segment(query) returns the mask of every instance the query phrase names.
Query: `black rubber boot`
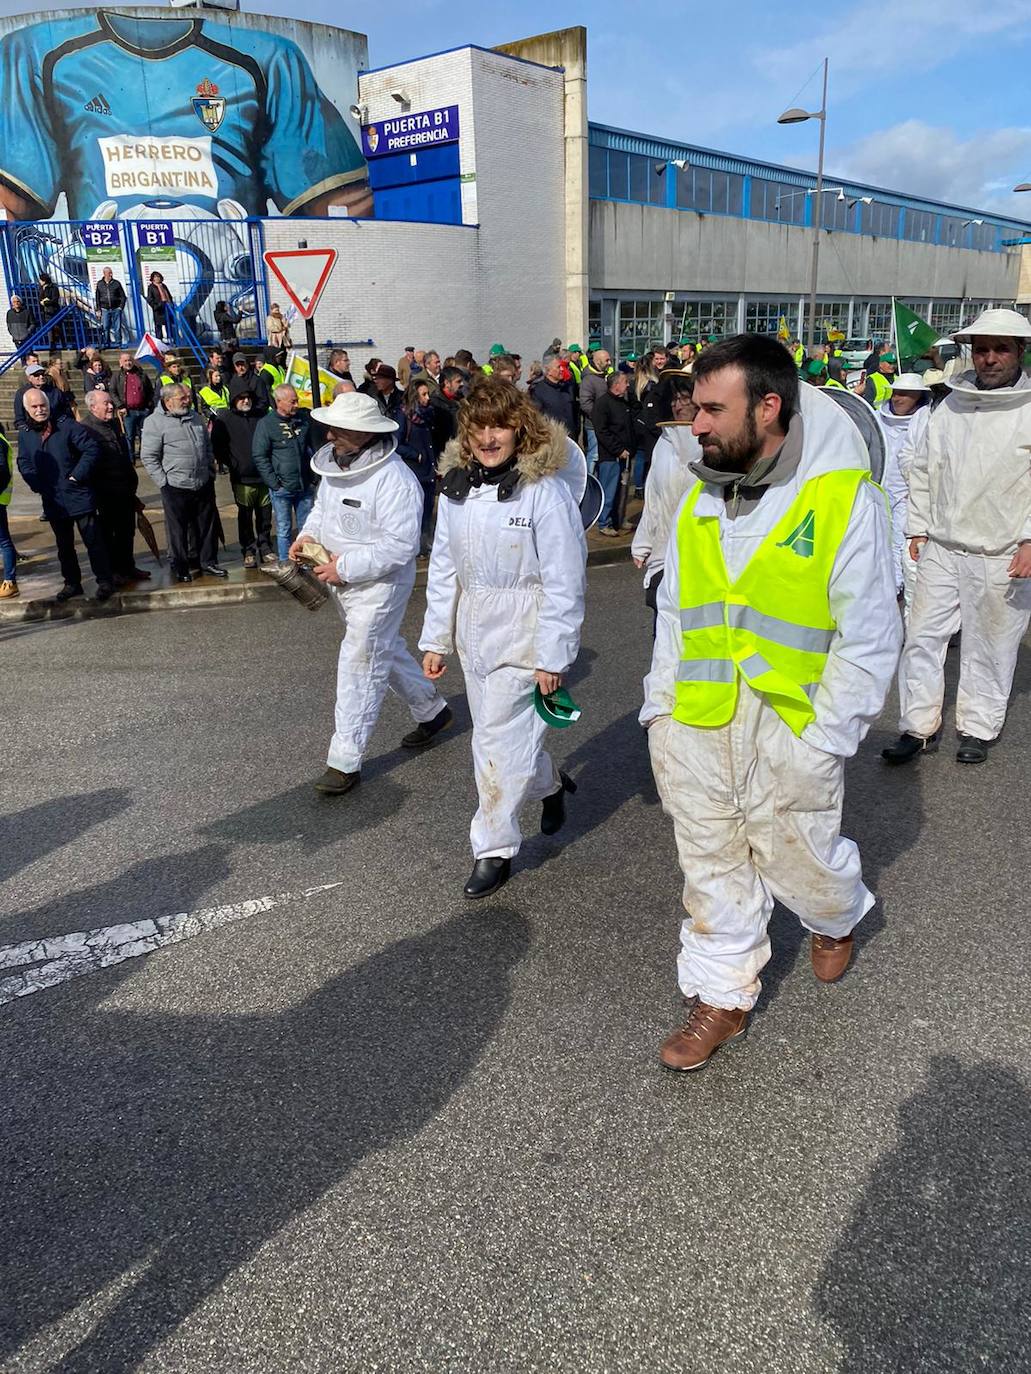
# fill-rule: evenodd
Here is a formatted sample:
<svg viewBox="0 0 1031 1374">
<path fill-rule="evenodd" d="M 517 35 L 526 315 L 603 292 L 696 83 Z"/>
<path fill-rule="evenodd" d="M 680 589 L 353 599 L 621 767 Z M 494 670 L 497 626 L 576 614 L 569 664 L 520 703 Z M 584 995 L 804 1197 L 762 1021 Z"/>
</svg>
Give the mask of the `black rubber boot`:
<svg viewBox="0 0 1031 1374">
<path fill-rule="evenodd" d="M 432 720 L 418 724 L 411 732 L 403 737 L 401 743 L 402 747 L 410 749 L 418 749 L 430 744 L 436 735 L 450 726 L 453 721 L 453 715 L 450 708 L 446 704 Z"/>
<path fill-rule="evenodd" d="M 966 764 L 978 764 L 987 761 L 988 755 L 988 746 L 987 742 L 969 735 L 960 734 L 956 758 L 958 762 Z"/>
<path fill-rule="evenodd" d="M 931 754 L 937 752 L 941 733 L 940 729 L 927 739 L 908 733 L 903 733 L 895 744 L 882 750 L 881 756 L 888 764 L 897 765 L 908 763 L 922 754 Z"/>
<path fill-rule="evenodd" d="M 506 883 L 511 873 L 511 860 L 507 858 L 493 857 L 486 857 L 475 861 L 471 874 L 464 887 L 465 898 L 478 899 L 491 895 Z"/>
<path fill-rule="evenodd" d="M 560 772 L 561 784 L 559 790 L 542 800 L 541 833 L 551 836 L 557 833 L 565 823 L 565 793 L 574 794 L 577 789 L 577 784 L 564 773 Z"/>
</svg>

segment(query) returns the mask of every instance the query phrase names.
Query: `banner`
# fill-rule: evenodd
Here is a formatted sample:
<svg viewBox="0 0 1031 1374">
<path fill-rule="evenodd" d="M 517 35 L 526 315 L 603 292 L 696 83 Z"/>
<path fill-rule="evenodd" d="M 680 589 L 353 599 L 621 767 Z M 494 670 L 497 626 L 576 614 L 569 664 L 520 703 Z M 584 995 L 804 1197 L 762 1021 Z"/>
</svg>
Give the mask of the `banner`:
<svg viewBox="0 0 1031 1374">
<path fill-rule="evenodd" d="M 161 273 L 174 303 L 178 303 L 179 289 L 179 279 L 173 227 L 169 221 L 139 221 L 136 226 L 138 246 L 138 270 L 145 297 L 151 273 L 157 271 Z"/>
<path fill-rule="evenodd" d="M 906 360 L 919 358 L 928 354 L 937 341 L 938 333 L 914 312 L 900 303 L 894 302 L 894 313 L 897 351 L 900 364 Z"/>
<path fill-rule="evenodd" d="M 122 277 L 124 270 L 118 223 L 111 221 L 86 222 L 82 227 L 81 236 L 84 245 L 89 285 L 92 297 L 105 267 L 111 267 L 116 277 Z"/>
<path fill-rule="evenodd" d="M 298 394 L 299 405 L 304 408 L 312 408 L 310 369 L 307 359 L 294 352 L 288 356 L 284 382 L 294 387 Z M 323 405 L 328 405 L 332 398 L 334 388 L 340 378 L 320 367 L 319 378 Z"/>
</svg>

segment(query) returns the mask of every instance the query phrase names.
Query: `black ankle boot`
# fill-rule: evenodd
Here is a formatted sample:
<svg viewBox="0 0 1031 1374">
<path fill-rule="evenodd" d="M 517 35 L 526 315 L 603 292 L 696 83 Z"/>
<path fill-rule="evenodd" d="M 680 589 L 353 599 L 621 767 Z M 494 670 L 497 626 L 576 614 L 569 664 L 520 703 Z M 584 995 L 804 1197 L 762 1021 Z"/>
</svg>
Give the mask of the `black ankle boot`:
<svg viewBox="0 0 1031 1374">
<path fill-rule="evenodd" d="M 511 870 L 511 862 L 510 858 L 486 857 L 475 861 L 471 874 L 464 887 L 464 895 L 471 899 L 483 898 L 498 890 L 508 880 Z"/>
<path fill-rule="evenodd" d="M 909 733 L 903 733 L 896 743 L 882 750 L 881 757 L 890 765 L 900 765 L 911 761 L 922 754 L 931 754 L 937 752 L 940 738 L 940 729 L 926 739 Z"/>
<path fill-rule="evenodd" d="M 556 792 L 543 799 L 542 804 L 541 833 L 551 836 L 557 833 L 565 823 L 565 793 L 574 794 L 577 789 L 577 784 L 564 773 L 560 772 L 561 786 Z"/>
</svg>

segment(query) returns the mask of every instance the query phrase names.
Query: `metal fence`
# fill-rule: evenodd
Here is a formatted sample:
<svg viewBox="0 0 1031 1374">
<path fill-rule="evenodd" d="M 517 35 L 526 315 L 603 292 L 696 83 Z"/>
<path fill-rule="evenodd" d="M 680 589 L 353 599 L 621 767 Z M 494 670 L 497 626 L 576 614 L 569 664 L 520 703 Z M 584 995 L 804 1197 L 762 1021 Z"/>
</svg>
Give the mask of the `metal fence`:
<svg viewBox="0 0 1031 1374">
<path fill-rule="evenodd" d="M 155 328 L 154 316 L 146 300 L 147 278 L 152 267 L 162 270 L 174 302 L 177 321 L 205 347 L 218 341 L 215 306 L 224 301 L 232 313 L 241 317 L 235 328 L 238 339 L 249 344 L 264 343 L 269 300 L 263 260 L 264 235 L 261 220 L 198 218 L 160 221 L 121 219 L 108 227 L 108 263 L 125 288 L 127 297 L 120 337 L 110 342 L 127 345 Z M 64 317 L 65 335 L 56 339 L 67 344 L 102 343 L 100 315 L 95 304 L 94 282 L 101 266 L 101 257 L 89 245 L 98 227 L 85 221 L 15 221 L 0 223 L 0 251 L 8 295 L 20 294 L 30 312 L 34 330 L 42 323 L 39 306 L 39 275 L 45 272 L 58 288 L 62 306 L 76 307 Z M 163 229 L 164 256 L 154 249 L 156 223 Z"/>
</svg>

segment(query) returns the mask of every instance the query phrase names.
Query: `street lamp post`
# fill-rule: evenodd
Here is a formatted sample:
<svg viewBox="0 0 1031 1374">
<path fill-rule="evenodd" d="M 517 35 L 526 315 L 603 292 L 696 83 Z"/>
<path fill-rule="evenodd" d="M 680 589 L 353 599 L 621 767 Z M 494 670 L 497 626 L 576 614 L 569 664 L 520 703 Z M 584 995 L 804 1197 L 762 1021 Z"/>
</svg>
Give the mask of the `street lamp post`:
<svg viewBox="0 0 1031 1374">
<path fill-rule="evenodd" d="M 795 124 L 814 118 L 820 121 L 818 163 L 814 202 L 816 210 L 813 226 L 811 277 L 810 281 L 809 340 L 810 354 L 814 354 L 817 344 L 817 293 L 822 199 L 827 105 L 828 59 L 824 58 L 823 67 L 822 105 L 819 111 L 808 111 L 798 108 L 791 108 L 780 115 L 777 122 L 781 124 Z"/>
</svg>

